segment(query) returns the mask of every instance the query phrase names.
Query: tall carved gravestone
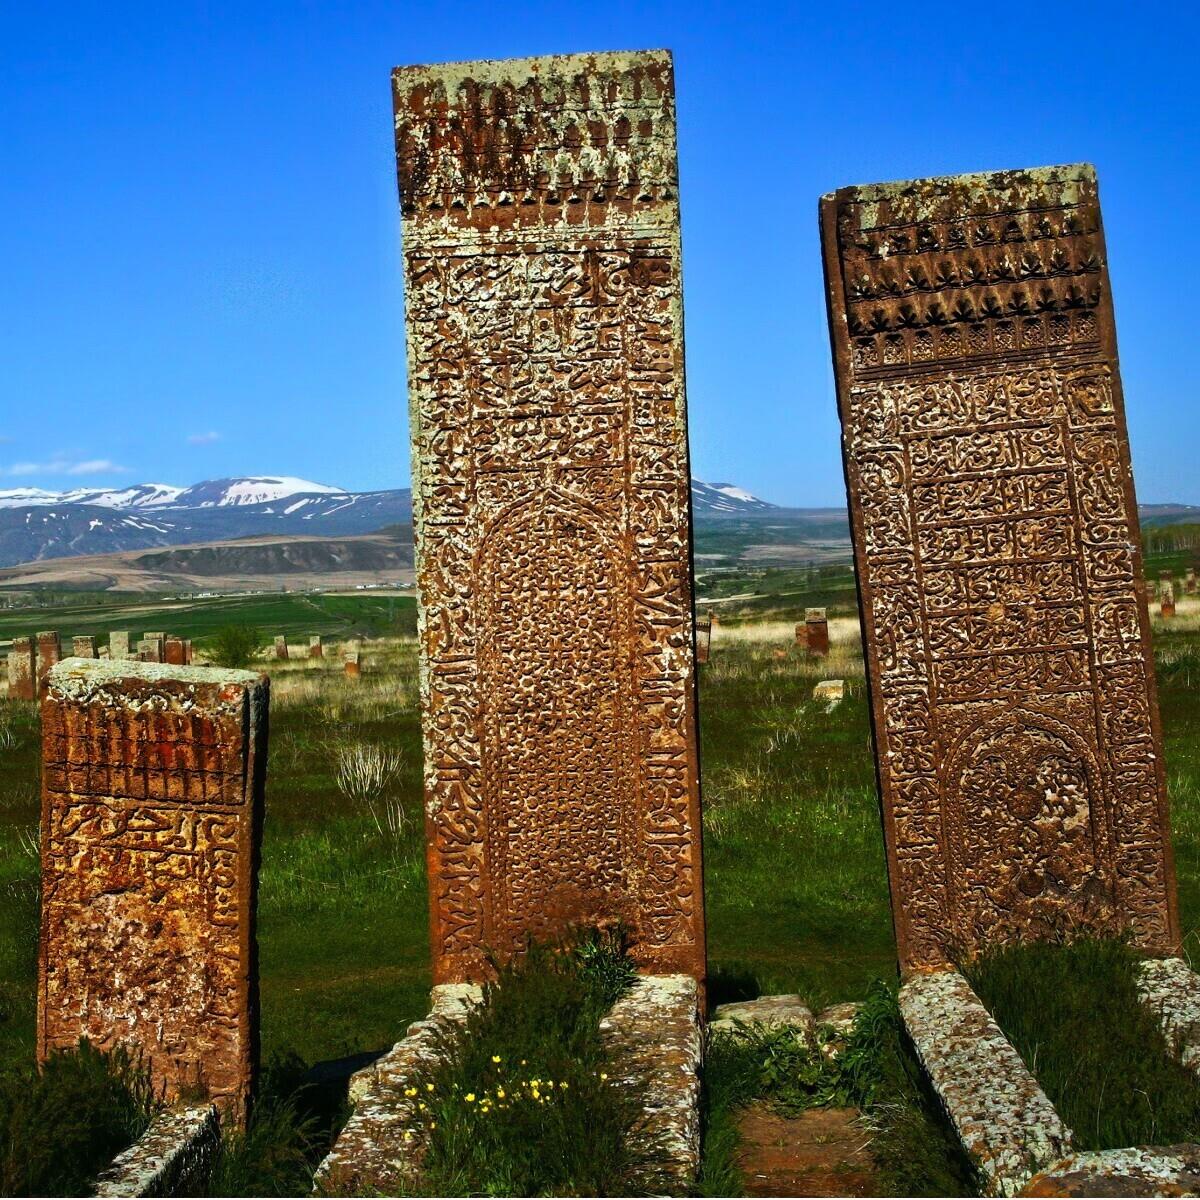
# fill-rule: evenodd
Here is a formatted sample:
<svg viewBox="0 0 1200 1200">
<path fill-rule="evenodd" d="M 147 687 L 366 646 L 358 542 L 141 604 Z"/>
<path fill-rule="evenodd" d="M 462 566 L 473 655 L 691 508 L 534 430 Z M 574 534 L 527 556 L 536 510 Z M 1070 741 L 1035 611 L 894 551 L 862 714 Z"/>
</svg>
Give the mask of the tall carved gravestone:
<svg viewBox="0 0 1200 1200">
<path fill-rule="evenodd" d="M 57 631 L 41 631 L 36 634 L 37 656 L 37 693 L 39 698 L 45 694 L 49 672 L 53 666 L 62 659 L 61 637 Z"/>
<path fill-rule="evenodd" d="M 904 969 L 937 966 L 987 943 L 1064 928 L 1127 929 L 1137 945 L 1154 953 L 1177 950 L 1179 933 L 1139 537 L 1122 401 L 1107 263 L 1094 170 L 1085 165 L 842 189 L 821 201 L 821 222 L 854 544 L 861 591 L 897 941 Z"/>
<path fill-rule="evenodd" d="M 199 1089 L 237 1119 L 244 1115 L 257 1053 L 257 970 L 254 924 L 255 882 L 266 758 L 268 682 L 249 672 L 69 658 L 51 670 L 43 706 L 42 895 L 38 1003 L 38 1056 L 76 1046 L 83 1036 L 103 1050 L 122 1044 L 141 1055 L 157 1091 L 169 1100 Z"/>
<path fill-rule="evenodd" d="M 634 957 L 646 971 L 704 974 L 704 953 L 690 577 L 689 513 L 673 73 L 669 53 L 587 55 L 397 69 L 394 79 L 398 172 L 403 219 L 412 418 L 433 953 L 437 983 L 479 977 L 487 947 L 505 953 L 530 933 L 548 935 L 571 923 L 621 919 L 632 932 Z"/>
</svg>

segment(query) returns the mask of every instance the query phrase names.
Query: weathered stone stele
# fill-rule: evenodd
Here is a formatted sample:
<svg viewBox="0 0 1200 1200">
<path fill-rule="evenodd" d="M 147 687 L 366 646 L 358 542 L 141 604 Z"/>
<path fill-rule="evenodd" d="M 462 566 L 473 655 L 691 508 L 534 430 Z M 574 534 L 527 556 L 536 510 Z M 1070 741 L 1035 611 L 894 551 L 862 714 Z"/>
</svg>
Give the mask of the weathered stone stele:
<svg viewBox="0 0 1200 1200">
<path fill-rule="evenodd" d="M 1123 929 L 1145 950 L 1166 953 L 1178 947 L 1179 931 L 1138 528 L 1118 367 L 1109 280 L 1095 175 L 1086 165 L 846 188 L 821 200 L 821 218 L 832 335 L 898 945 L 903 968 L 933 967 L 989 943 L 1068 928 Z"/>
<path fill-rule="evenodd" d="M 646 971 L 703 976 L 704 956 L 690 569 L 689 510 L 673 71 L 667 52 L 586 55 L 398 69 L 394 75 L 398 172 L 403 219 L 417 545 L 432 943 L 438 983 L 479 977 L 488 947 L 505 954 L 527 934 L 550 936 L 569 923 L 622 920 L 632 933 L 634 958 Z"/>
<path fill-rule="evenodd" d="M 131 658 L 130 641 L 130 633 L 126 631 L 111 631 L 109 635 L 109 648 L 110 658 L 124 660 Z"/>
<path fill-rule="evenodd" d="M 34 639 L 27 637 L 16 637 L 12 641 L 7 660 L 8 693 L 9 699 L 31 701 L 37 699 L 37 671 L 36 648 Z"/>
<path fill-rule="evenodd" d="M 268 693 L 266 679 L 249 672 L 71 658 L 53 668 L 43 705 L 42 898 L 38 1001 L 38 1056 L 76 1045 L 82 1036 L 103 1050 L 122 1044 L 141 1054 L 157 1090 L 169 1101 L 194 1092 L 208 1095 L 236 1120 L 245 1113 L 257 1051 L 257 968 L 254 924 L 255 881 L 265 768 Z"/>
<path fill-rule="evenodd" d="M 94 637 L 89 635 L 77 635 L 72 638 L 72 653 L 73 657 L 97 658 L 96 642 Z"/>
<path fill-rule="evenodd" d="M 61 660 L 62 654 L 60 634 L 56 631 L 41 631 L 36 634 L 37 656 L 37 693 L 39 698 L 45 694 L 49 672 L 53 666 Z"/>
</svg>

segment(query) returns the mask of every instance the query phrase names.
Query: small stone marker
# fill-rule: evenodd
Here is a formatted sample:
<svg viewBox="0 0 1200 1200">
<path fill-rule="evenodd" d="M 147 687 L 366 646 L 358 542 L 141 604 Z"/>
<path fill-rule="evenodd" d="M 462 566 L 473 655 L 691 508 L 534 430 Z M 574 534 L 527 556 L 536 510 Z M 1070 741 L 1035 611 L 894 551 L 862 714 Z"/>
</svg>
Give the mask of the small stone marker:
<svg viewBox="0 0 1200 1200">
<path fill-rule="evenodd" d="M 177 636 L 171 635 L 166 637 L 164 645 L 164 661 L 171 665 L 186 665 L 186 649 L 184 640 Z"/>
<path fill-rule="evenodd" d="M 131 658 L 130 641 L 130 633 L 126 631 L 111 631 L 109 635 L 109 658 L 116 660 L 126 660 Z"/>
<path fill-rule="evenodd" d="M 137 644 L 137 660 L 143 662 L 158 662 L 157 643 L 150 639 L 142 639 Z"/>
<path fill-rule="evenodd" d="M 1197 585 L 1196 572 L 1194 568 L 1188 568 L 1185 575 L 1184 586 L 1184 591 L 1186 595 L 1195 595 L 1197 591 Z"/>
<path fill-rule="evenodd" d="M 255 936 L 255 867 L 265 771 L 268 684 L 253 672 L 70 659 L 53 669 L 43 706 L 42 899 L 38 997 L 38 1054 L 75 1046 L 83 1036 L 102 1050 L 123 1044 L 142 1054 L 156 1088 L 168 1101 L 198 1090 L 240 1120 L 250 1093 L 257 1035 L 257 994 Z"/>
<path fill-rule="evenodd" d="M 830 647 L 826 608 L 807 608 L 805 614 L 805 645 L 809 656 L 820 658 L 828 656 Z"/>
<path fill-rule="evenodd" d="M 710 613 L 705 619 L 698 621 L 696 628 L 696 661 L 700 664 L 708 663 L 711 646 L 712 618 Z"/>
<path fill-rule="evenodd" d="M 185 665 L 192 665 L 193 661 L 193 647 L 191 639 L 184 639 L 184 661 Z"/>
<path fill-rule="evenodd" d="M 323 645 L 321 635 L 314 635 L 309 637 L 309 645 L 308 654 L 311 659 L 323 658 Z"/>
<path fill-rule="evenodd" d="M 96 637 L 86 635 L 78 635 L 72 637 L 72 657 L 97 658 Z"/>
<path fill-rule="evenodd" d="M 286 636 L 282 635 L 277 635 L 274 639 L 274 657 L 278 660 L 288 660 L 288 646 Z"/>
<path fill-rule="evenodd" d="M 631 932 L 632 955 L 643 970 L 704 976 L 704 951 L 674 86 L 670 54 L 656 50 L 402 68 L 393 74 L 410 360 L 423 709 L 435 982 L 480 978 L 487 957 L 573 925 L 621 919 Z"/>
<path fill-rule="evenodd" d="M 898 945 L 903 969 L 937 968 L 992 942 L 1053 934 L 1064 928 L 1129 932 L 1137 947 L 1160 954 L 1178 948 L 1179 932 L 1153 669 L 1140 603 L 1144 575 L 1117 359 L 1110 286 L 1095 174 L 1087 165 L 849 187 L 822 199 L 821 216 L 835 364 Z"/>
<path fill-rule="evenodd" d="M 1162 588 L 1160 607 L 1160 614 L 1163 619 L 1169 619 L 1175 616 L 1176 609 L 1173 583 L 1168 580 L 1163 583 Z"/>
<path fill-rule="evenodd" d="M 841 679 L 819 681 L 816 685 L 813 692 L 813 701 L 825 702 L 832 708 L 842 701 L 845 695 L 845 681 Z"/>
<path fill-rule="evenodd" d="M 343 651 L 344 675 L 349 678 L 360 678 L 360 669 L 361 651 L 358 643 L 350 643 Z"/>
<path fill-rule="evenodd" d="M 8 692 L 9 699 L 31 701 L 37 699 L 37 658 L 34 639 L 29 637 L 18 637 L 13 639 L 7 660 Z"/>
<path fill-rule="evenodd" d="M 50 670 L 62 657 L 60 634 L 56 631 L 37 632 L 37 680 L 39 697 L 45 694 L 46 682 Z"/>
<path fill-rule="evenodd" d="M 166 634 L 163 632 L 146 632 L 143 639 L 151 645 L 151 651 L 154 656 L 150 661 L 158 662 L 160 663 L 165 662 L 165 652 Z"/>
</svg>

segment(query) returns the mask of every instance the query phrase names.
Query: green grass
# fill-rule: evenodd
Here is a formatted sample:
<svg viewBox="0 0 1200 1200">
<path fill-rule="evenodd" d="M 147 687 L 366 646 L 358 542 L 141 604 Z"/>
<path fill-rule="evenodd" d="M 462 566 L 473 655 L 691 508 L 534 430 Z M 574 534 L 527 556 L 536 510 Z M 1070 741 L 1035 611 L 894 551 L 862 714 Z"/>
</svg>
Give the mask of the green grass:
<svg viewBox="0 0 1200 1200">
<path fill-rule="evenodd" d="M 904 1035 L 894 988 L 877 981 L 868 991 L 852 1030 L 841 1040 L 838 1054 L 829 1057 L 796 1029 L 745 1026 L 734 1031 L 711 1034 L 704 1066 L 706 1127 L 705 1150 L 698 1192 L 710 1196 L 741 1194 L 743 1181 L 737 1166 L 737 1111 L 752 1103 L 765 1104 L 784 1115 L 795 1116 L 815 1106 L 853 1106 L 860 1109 L 870 1130 L 879 1183 L 886 1195 L 972 1195 L 974 1186 L 973 1173 L 926 1082 Z M 818 1030 L 818 1043 L 828 1043 L 826 1032 Z"/>
<path fill-rule="evenodd" d="M 615 935 L 592 935 L 577 943 L 554 948 L 532 944 L 515 961 L 499 966 L 496 980 L 485 987 L 483 1003 L 444 1040 L 438 1065 L 412 1079 L 425 1125 L 427 1144 L 422 1161 L 421 1194 L 450 1195 L 601 1195 L 662 1194 L 661 1163 L 644 1132 L 639 1086 L 619 1086 L 609 1075 L 617 1071 L 599 1029 L 599 1021 L 632 980 L 633 972 Z"/>
<path fill-rule="evenodd" d="M 85 1041 L 75 1051 L 53 1053 L 39 1072 L 30 1061 L 8 1064 L 0 1073 L 0 1196 L 90 1196 L 95 1176 L 144 1132 L 156 1108 L 146 1074 L 121 1049 L 110 1054 L 100 1054 Z"/>
<path fill-rule="evenodd" d="M 1081 939 L 1067 944 L 1037 943 L 990 951 L 963 968 L 970 982 L 1029 1067 L 1074 1135 L 1079 1150 L 1095 1150 L 1196 1141 L 1200 1134 L 1200 1081 L 1173 1057 L 1154 1016 L 1138 1003 L 1136 991 L 1136 953 L 1120 942 Z"/>
</svg>

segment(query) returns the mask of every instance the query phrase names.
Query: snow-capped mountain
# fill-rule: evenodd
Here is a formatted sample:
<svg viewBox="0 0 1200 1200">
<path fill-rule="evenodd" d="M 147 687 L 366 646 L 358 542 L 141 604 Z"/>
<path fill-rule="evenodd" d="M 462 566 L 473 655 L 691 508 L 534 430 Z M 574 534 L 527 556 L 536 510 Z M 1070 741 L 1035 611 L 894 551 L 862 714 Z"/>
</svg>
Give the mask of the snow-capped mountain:
<svg viewBox="0 0 1200 1200">
<path fill-rule="evenodd" d="M 350 494 L 344 489 L 295 477 L 258 476 L 205 481 L 181 490 L 171 503 L 176 507 L 216 507 L 256 505 L 276 502 L 298 495 L 333 495 L 346 496 Z"/>
<path fill-rule="evenodd" d="M 692 478 L 693 509 L 696 514 L 716 515 L 720 514 L 743 515 L 750 512 L 769 511 L 778 507 L 755 496 L 743 489 L 727 483 L 708 483 Z"/>
<path fill-rule="evenodd" d="M 412 521 L 411 494 L 407 488 L 358 493 L 296 477 L 258 476 L 203 481 L 185 488 L 159 483 L 134 485 L 118 489 L 77 489 L 61 494 L 31 487 L 0 491 L 0 566 L 53 558 L 269 535 L 321 534 L 336 537 L 369 533 Z M 734 485 L 692 480 L 693 510 L 697 520 L 766 515 L 783 511 Z"/>
</svg>

